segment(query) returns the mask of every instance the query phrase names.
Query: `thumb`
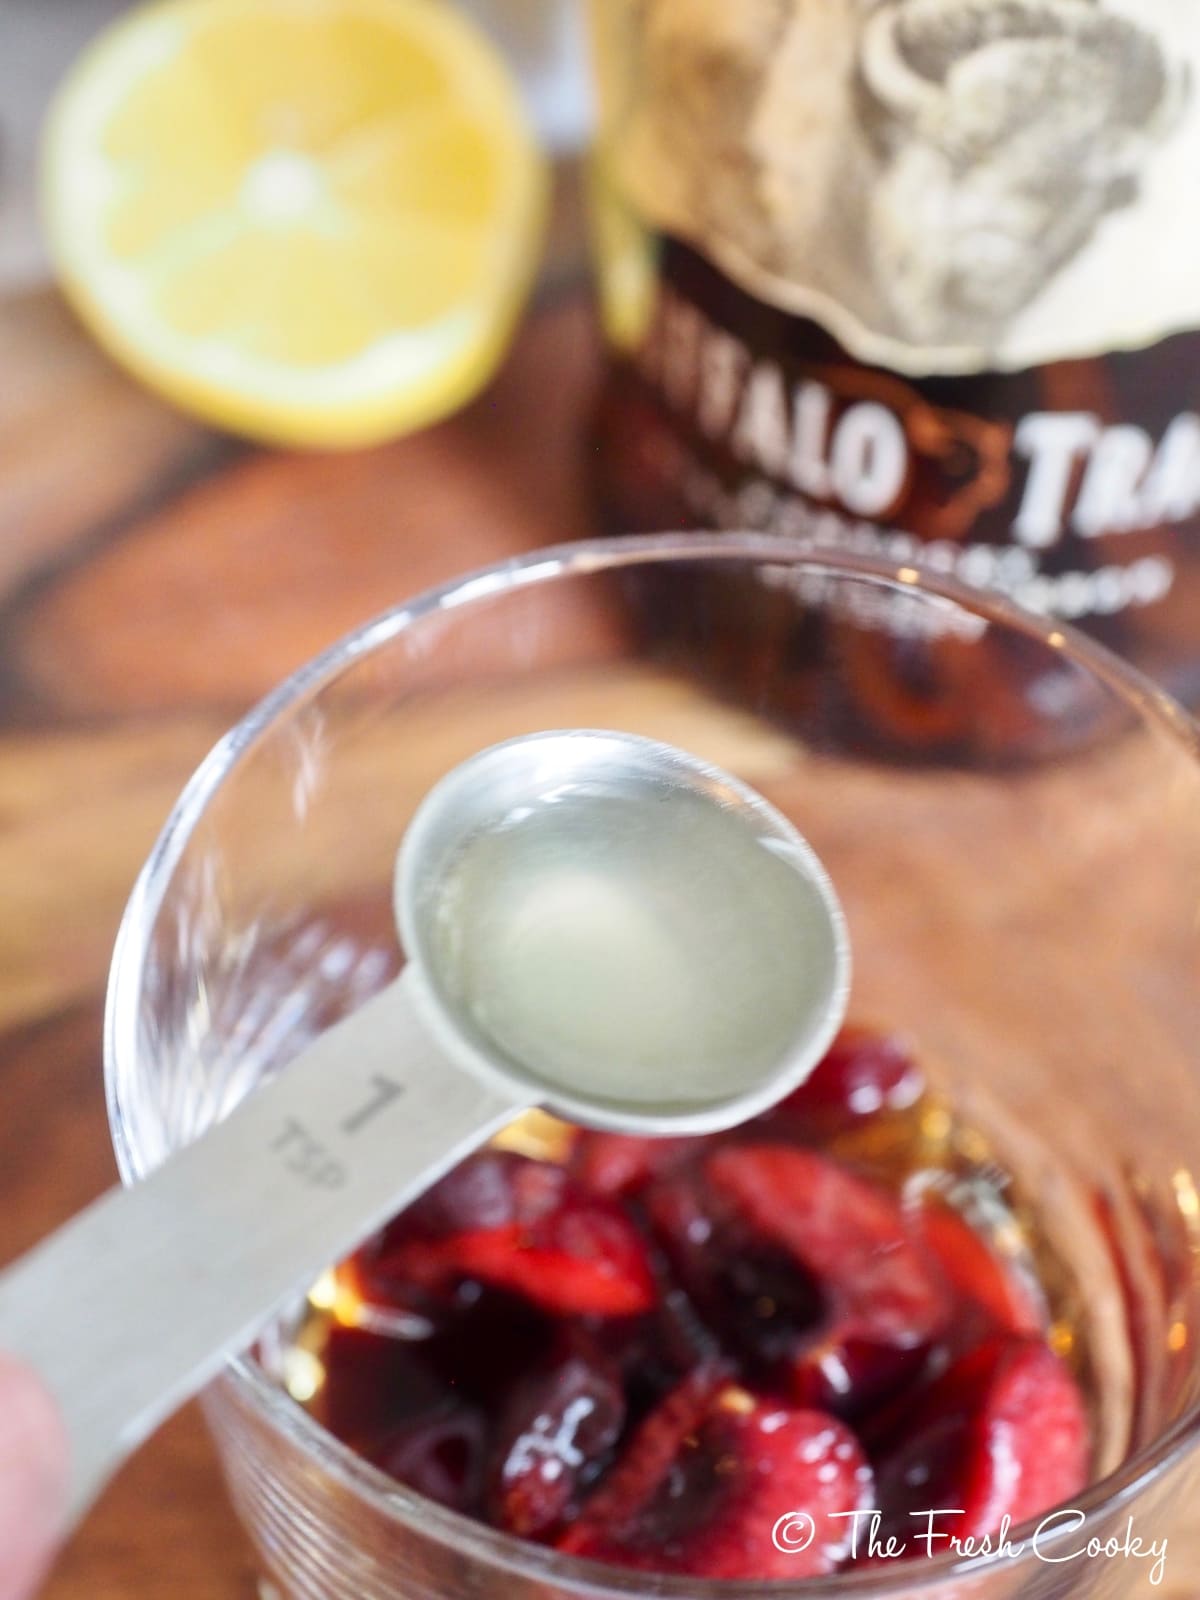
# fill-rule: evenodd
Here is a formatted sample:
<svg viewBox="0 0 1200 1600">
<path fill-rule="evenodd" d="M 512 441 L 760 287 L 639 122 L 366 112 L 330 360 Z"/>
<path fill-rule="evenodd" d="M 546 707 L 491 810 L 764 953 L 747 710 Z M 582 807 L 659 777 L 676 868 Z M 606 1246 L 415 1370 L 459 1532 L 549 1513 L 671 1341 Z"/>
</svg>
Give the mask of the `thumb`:
<svg viewBox="0 0 1200 1600">
<path fill-rule="evenodd" d="M 25 1600 L 46 1571 L 55 1552 L 64 1524 L 68 1483 L 68 1447 L 65 1426 L 54 1400 L 33 1371 L 0 1355 L 0 1600 Z"/>
</svg>

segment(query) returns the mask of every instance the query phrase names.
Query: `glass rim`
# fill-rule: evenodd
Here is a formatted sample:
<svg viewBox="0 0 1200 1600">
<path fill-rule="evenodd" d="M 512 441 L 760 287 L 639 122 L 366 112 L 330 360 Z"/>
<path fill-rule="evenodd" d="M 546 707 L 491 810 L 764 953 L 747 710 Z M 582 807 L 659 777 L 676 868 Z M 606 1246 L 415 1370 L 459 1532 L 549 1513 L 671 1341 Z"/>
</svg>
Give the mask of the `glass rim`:
<svg viewBox="0 0 1200 1600">
<path fill-rule="evenodd" d="M 172 873 L 208 805 L 262 736 L 350 667 L 430 616 L 546 582 L 655 563 L 738 560 L 803 568 L 823 576 L 859 577 L 942 599 L 990 623 L 1016 631 L 1071 660 L 1125 702 L 1142 724 L 1155 726 L 1200 768 L 1200 725 L 1171 696 L 1131 664 L 1066 622 L 1028 612 L 1003 595 L 979 590 L 906 562 L 891 562 L 776 535 L 732 532 L 679 531 L 661 534 L 597 538 L 538 549 L 458 576 L 387 609 L 349 632 L 304 664 L 258 702 L 217 742 L 186 783 L 135 882 L 116 936 L 106 995 L 103 1050 L 106 1106 L 121 1182 L 136 1183 L 148 1170 L 128 1137 L 122 1113 L 123 1062 L 135 1059 L 146 949 Z M 852 1569 L 824 1578 L 730 1582 L 627 1571 L 548 1549 L 494 1529 L 419 1496 L 362 1459 L 325 1430 L 247 1355 L 228 1360 L 222 1374 L 263 1418 L 350 1490 L 414 1533 L 513 1576 L 593 1596 L 661 1596 L 665 1600 L 727 1600 L 737 1587 L 770 1600 L 876 1600 L 881 1595 L 943 1590 L 956 1581 L 997 1567 L 997 1555 L 955 1556 L 949 1552 L 859 1575 Z M 1200 1402 L 1074 1499 L 1071 1508 L 1091 1518 L 1121 1509 L 1185 1456 L 1200 1436 Z M 1011 1542 L 1025 1546 L 1050 1512 L 1011 1531 Z M 1081 1530 L 1080 1524 L 1039 1541 L 1039 1549 L 1050 1550 Z"/>
</svg>

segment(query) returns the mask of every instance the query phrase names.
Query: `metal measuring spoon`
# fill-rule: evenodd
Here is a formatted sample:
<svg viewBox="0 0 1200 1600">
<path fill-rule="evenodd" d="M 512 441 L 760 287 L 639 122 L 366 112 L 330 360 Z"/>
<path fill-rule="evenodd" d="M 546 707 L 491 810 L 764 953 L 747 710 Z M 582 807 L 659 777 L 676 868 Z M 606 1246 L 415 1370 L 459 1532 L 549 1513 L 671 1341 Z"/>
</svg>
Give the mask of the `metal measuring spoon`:
<svg viewBox="0 0 1200 1600">
<path fill-rule="evenodd" d="M 454 770 L 428 794 L 406 834 L 397 864 L 394 905 L 409 964 L 390 986 L 320 1037 L 218 1125 L 133 1188 L 113 1190 L 0 1275 L 0 1351 L 26 1359 L 45 1379 L 65 1415 L 72 1448 L 72 1519 L 77 1521 L 124 1458 L 260 1330 L 278 1308 L 521 1111 L 536 1105 L 593 1126 L 648 1135 L 717 1131 L 755 1115 L 803 1079 L 824 1053 L 845 1011 L 850 957 L 843 916 L 824 868 L 790 823 L 744 784 L 672 747 L 620 733 L 576 731 L 538 735 L 489 748 Z"/>
</svg>

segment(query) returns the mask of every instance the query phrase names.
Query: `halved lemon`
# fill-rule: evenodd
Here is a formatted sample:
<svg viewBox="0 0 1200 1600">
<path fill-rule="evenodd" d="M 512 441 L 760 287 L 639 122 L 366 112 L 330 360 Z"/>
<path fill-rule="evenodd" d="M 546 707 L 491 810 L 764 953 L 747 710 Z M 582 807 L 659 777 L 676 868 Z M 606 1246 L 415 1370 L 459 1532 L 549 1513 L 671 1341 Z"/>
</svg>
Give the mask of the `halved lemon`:
<svg viewBox="0 0 1200 1600">
<path fill-rule="evenodd" d="M 489 380 L 507 345 L 537 265 L 547 178 L 510 73 L 485 38 L 444 0 L 164 0 L 130 15 L 100 36 L 71 71 L 52 108 L 44 145 L 43 196 L 50 246 L 65 293 L 99 340 L 139 377 L 181 406 L 222 427 L 272 441 L 319 446 L 362 445 L 421 426 L 463 404 Z"/>
</svg>

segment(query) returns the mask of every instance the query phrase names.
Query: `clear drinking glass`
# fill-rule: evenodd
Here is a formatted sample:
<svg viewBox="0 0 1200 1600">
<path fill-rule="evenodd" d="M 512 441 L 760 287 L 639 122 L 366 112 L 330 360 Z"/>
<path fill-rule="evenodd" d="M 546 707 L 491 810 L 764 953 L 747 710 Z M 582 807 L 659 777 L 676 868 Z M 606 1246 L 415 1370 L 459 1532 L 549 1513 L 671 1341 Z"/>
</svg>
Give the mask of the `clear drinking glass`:
<svg viewBox="0 0 1200 1600">
<path fill-rule="evenodd" d="M 187 787 L 133 892 L 114 957 L 105 1036 L 111 1128 L 124 1180 L 135 1181 L 402 966 L 389 904 L 392 860 L 413 809 L 434 782 L 468 754 L 505 737 L 561 726 L 612 726 L 667 740 L 725 766 L 790 815 L 828 865 L 846 906 L 856 965 L 850 1014 L 910 1033 L 936 1082 L 1036 1212 L 1047 1258 L 1056 1261 L 1095 1415 L 1095 1482 L 1079 1500 L 1089 1526 L 1018 1558 L 928 1559 L 795 1585 L 805 1597 L 1134 1595 L 1148 1563 L 1068 1556 L 1092 1537 L 1123 1536 L 1130 1515 L 1146 1541 L 1170 1533 L 1169 1506 L 1189 1488 L 1200 1401 L 1197 1165 L 1200 1161 L 1200 773 L 1195 726 L 1148 682 L 1085 639 L 914 571 L 822 555 L 769 538 L 689 535 L 601 542 L 544 552 L 457 581 L 368 623 L 278 689 L 216 748 Z M 421 1500 L 334 1442 L 249 1355 L 232 1363 L 204 1400 L 232 1495 L 269 1582 L 290 1600 L 439 1600 L 503 1592 L 507 1600 L 644 1595 L 729 1600 L 729 1585 L 622 1574 L 516 1541 Z M 909 654 L 952 641 L 956 680 L 969 681 L 976 653 L 1018 685 L 994 727 L 966 729 L 953 763 L 933 758 L 919 726 L 864 724 L 844 690 L 862 639 Z"/>
</svg>

